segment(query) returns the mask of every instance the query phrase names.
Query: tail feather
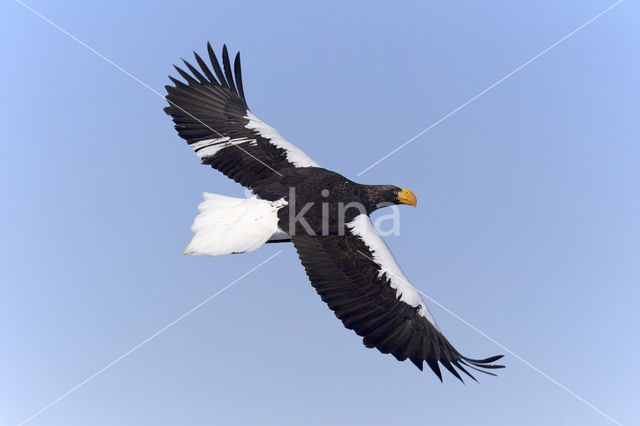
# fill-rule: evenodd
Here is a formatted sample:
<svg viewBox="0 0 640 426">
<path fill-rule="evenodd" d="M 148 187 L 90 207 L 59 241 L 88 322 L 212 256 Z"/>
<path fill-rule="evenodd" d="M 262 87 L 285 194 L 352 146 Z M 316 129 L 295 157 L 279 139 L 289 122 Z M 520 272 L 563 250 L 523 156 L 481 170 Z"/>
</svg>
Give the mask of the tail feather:
<svg viewBox="0 0 640 426">
<path fill-rule="evenodd" d="M 283 200 L 273 202 L 254 198 L 245 199 L 230 197 L 217 194 L 203 193 L 204 200 L 198 207 L 200 213 L 195 219 L 191 228 L 194 235 L 185 250 L 184 254 L 217 256 L 217 255 L 255 251 L 263 245 L 274 235 L 283 235 L 278 226 L 277 210 L 287 203 Z"/>
</svg>

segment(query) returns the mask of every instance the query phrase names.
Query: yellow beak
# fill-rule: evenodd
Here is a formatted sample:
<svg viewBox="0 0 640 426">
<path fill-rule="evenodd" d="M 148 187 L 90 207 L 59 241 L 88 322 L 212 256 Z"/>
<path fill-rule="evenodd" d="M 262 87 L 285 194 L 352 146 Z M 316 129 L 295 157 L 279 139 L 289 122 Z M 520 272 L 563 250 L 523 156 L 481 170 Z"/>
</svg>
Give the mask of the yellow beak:
<svg viewBox="0 0 640 426">
<path fill-rule="evenodd" d="M 417 201 L 416 197 L 410 190 L 406 189 L 402 189 L 399 194 L 398 193 L 397 200 L 401 203 L 416 207 Z"/>
</svg>

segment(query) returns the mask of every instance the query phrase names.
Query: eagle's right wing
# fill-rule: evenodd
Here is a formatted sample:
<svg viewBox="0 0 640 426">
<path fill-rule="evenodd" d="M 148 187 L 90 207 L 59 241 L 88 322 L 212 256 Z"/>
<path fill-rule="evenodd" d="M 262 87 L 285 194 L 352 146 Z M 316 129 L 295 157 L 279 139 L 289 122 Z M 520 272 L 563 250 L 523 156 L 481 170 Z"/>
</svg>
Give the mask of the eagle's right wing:
<svg viewBox="0 0 640 426">
<path fill-rule="evenodd" d="M 348 329 L 352 329 L 363 338 L 363 343 L 370 348 L 376 347 L 381 353 L 392 353 L 400 362 L 408 358 L 422 371 L 424 361 L 442 381 L 439 363 L 462 381 L 459 370 L 475 380 L 467 368 L 491 374 L 488 370 L 504 367 L 492 364 L 503 356 L 499 355 L 484 359 L 470 359 L 460 354 L 440 331 L 416 288 L 412 286 L 402 272 L 391 253 L 365 213 L 347 225 L 348 231 L 344 236 L 296 236 L 290 237 L 312 284 L 323 300 Z"/>
</svg>

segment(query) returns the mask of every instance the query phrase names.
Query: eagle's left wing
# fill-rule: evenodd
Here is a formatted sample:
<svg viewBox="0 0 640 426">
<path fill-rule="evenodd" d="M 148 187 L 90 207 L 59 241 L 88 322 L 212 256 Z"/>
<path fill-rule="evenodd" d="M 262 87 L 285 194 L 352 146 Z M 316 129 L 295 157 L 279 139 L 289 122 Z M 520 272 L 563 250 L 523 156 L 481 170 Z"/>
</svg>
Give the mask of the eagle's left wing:
<svg viewBox="0 0 640 426">
<path fill-rule="evenodd" d="M 363 337 L 363 343 L 370 348 L 376 347 L 381 353 L 392 353 L 400 362 L 408 358 L 422 371 L 424 361 L 442 381 L 439 363 L 461 380 L 458 369 L 475 380 L 465 366 L 489 374 L 494 374 L 482 369 L 496 369 L 504 366 L 491 364 L 501 358 L 501 355 L 479 360 L 462 356 L 449 342 L 440 331 L 417 290 L 409 282 L 402 272 L 388 248 L 376 231 L 367 215 L 361 214 L 348 224 L 348 232 L 343 236 L 295 236 L 291 238 L 314 288 L 344 325 Z"/>
<path fill-rule="evenodd" d="M 183 137 L 204 163 L 220 171 L 237 182 L 259 194 L 261 183 L 272 178 L 278 178 L 284 169 L 292 167 L 318 167 L 317 163 L 301 150 L 287 141 L 272 128 L 250 112 L 246 102 L 242 81 L 240 58 L 237 53 L 233 66 L 233 72 L 226 45 L 222 51 L 222 68 L 210 44 L 206 45 L 213 72 L 201 57 L 194 52 L 195 58 L 200 70 L 185 61 L 184 62 L 190 73 L 178 67 L 176 69 L 186 83 L 169 76 L 175 86 L 166 86 L 167 93 L 166 98 L 170 105 L 164 111 L 172 117 L 179 135 Z"/>
</svg>

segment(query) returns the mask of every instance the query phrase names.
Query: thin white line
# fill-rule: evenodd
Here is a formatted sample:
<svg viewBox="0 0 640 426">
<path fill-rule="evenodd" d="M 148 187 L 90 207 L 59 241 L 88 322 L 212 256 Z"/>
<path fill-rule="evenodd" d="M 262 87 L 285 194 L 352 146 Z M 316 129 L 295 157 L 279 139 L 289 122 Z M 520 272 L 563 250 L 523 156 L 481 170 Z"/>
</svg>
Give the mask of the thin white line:
<svg viewBox="0 0 640 426">
<path fill-rule="evenodd" d="M 280 250 L 272 256 L 255 266 L 247 272 L 236 279 L 186 312 L 173 321 L 162 328 L 99 370 L 45 406 L 25 420 L 21 422 L 18 426 L 22 426 L 36 417 L 69 395 L 132 353 L 186 317 L 250 274 L 283 252 Z"/>
<path fill-rule="evenodd" d="M 535 371 L 573 396 L 615 424 L 622 425 L 619 422 L 574 392 L 533 365 L 531 363 L 515 353 L 476 327 L 429 296 L 420 290 L 416 288 L 418 292 L 427 298 L 432 302 L 471 328 L 475 331 L 513 356 Z"/>
<path fill-rule="evenodd" d="M 453 115 L 486 93 L 510 77 L 572 36 L 624 1 L 620 0 L 604 10 L 556 42 L 539 53 L 535 56 L 512 71 L 491 85 L 432 124 L 428 127 L 373 163 L 355 175 L 360 176 L 412 142 Z"/>
<path fill-rule="evenodd" d="M 190 113 L 180 106 L 168 100 L 163 95 L 147 84 L 93 48 L 67 31 L 20 0 L 15 0 L 15 1 L 34 14 L 42 19 L 73 40 L 89 50 L 97 56 L 116 68 L 123 73 L 144 87 L 164 99 L 169 103 L 182 111 L 201 124 L 221 137 L 225 137 L 224 136 Z M 283 175 L 256 157 L 239 146 L 234 144 L 239 149 L 277 174 L 281 176 Z"/>
<path fill-rule="evenodd" d="M 516 358 L 535 371 L 573 396 L 612 422 L 618 425 L 622 424 L 586 400 L 539 369 L 534 366 L 529 362 L 506 347 L 452 311 L 422 291 L 416 288 L 418 292 L 427 298 L 432 302 L 486 338 Z M 410 286 L 415 288 L 411 283 L 402 277 L 395 274 L 392 271 L 386 270 L 386 272 L 396 277 Z M 377 263 L 363 252 L 358 250 L 360 254 L 372 262 L 377 265 Z"/>
</svg>

